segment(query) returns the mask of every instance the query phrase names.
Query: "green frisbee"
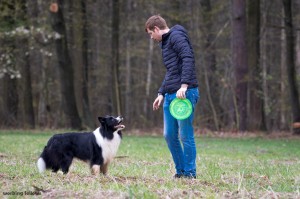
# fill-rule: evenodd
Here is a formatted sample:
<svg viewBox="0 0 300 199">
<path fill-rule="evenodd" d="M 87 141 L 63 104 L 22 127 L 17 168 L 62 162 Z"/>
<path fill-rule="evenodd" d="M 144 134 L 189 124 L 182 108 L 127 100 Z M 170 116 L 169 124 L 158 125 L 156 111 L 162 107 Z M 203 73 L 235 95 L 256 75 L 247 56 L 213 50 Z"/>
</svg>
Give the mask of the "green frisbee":
<svg viewBox="0 0 300 199">
<path fill-rule="evenodd" d="M 169 107 L 170 112 L 172 116 L 176 119 L 181 120 L 183 120 L 189 117 L 191 114 L 193 110 L 191 102 L 186 98 L 187 99 L 183 99 L 175 98 L 171 103 Z"/>
</svg>

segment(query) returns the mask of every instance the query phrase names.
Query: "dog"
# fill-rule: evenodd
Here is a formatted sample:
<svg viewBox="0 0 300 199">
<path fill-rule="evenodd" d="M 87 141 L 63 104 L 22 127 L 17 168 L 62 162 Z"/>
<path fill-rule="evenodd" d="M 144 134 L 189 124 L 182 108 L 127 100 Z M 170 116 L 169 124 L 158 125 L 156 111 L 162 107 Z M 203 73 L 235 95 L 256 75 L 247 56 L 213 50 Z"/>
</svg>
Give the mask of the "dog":
<svg viewBox="0 0 300 199">
<path fill-rule="evenodd" d="M 76 132 L 69 133 L 57 134 L 50 138 L 39 158 L 37 162 L 37 166 L 40 173 L 44 172 L 47 169 L 52 169 L 52 171 L 56 173 L 60 169 L 65 174 L 67 174 L 72 163 L 73 158 L 77 158 L 90 164 L 92 174 L 96 175 L 100 173 L 106 174 L 108 170 L 108 166 L 116 155 L 118 149 L 122 139 L 122 135 L 121 131 L 126 127 L 121 124 L 124 119 L 120 116 L 117 117 L 109 116 L 97 117 L 101 125 L 92 132 L 74 133 Z"/>
</svg>

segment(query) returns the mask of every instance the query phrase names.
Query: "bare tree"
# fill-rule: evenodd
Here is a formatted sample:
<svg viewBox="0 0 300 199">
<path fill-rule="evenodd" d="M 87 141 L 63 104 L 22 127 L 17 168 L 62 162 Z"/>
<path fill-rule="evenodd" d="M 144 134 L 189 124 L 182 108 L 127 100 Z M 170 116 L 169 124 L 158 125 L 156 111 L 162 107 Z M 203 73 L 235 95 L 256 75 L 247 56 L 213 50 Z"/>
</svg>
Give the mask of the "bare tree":
<svg viewBox="0 0 300 199">
<path fill-rule="evenodd" d="M 71 128 L 78 129 L 82 128 L 81 120 L 79 116 L 76 104 L 74 87 L 73 68 L 68 49 L 66 29 L 63 14 L 63 0 L 59 1 L 58 0 L 58 4 L 52 2 L 52 6 L 57 6 L 57 8 L 53 8 L 51 12 L 51 22 L 53 30 L 59 34 L 59 38 L 57 38 L 55 42 L 58 59 L 59 67 L 59 71 L 61 87 L 61 92 L 63 102 L 62 107 L 66 115 Z"/>
<path fill-rule="evenodd" d="M 260 77 L 261 71 L 259 60 L 260 58 L 260 0 L 248 0 L 247 8 L 248 13 L 247 14 L 247 22 L 248 44 L 247 42 L 248 50 L 248 62 L 249 70 L 248 93 L 248 103 L 247 108 L 249 129 L 253 130 L 258 129 L 262 130 L 266 130 L 265 122 L 264 117 L 263 101 L 261 96 L 262 88 L 262 82 Z"/>
<path fill-rule="evenodd" d="M 285 32 L 286 40 L 286 59 L 287 73 L 289 85 L 290 95 L 293 117 L 293 122 L 295 123 L 299 123 L 300 121 L 300 112 L 299 95 L 298 91 L 296 78 L 295 61 L 295 40 L 293 23 L 292 10 L 292 1 L 290 0 L 282 0 L 283 4 L 284 12 Z M 300 135 L 300 125 L 294 125 L 294 133 Z"/>
<path fill-rule="evenodd" d="M 18 81 L 20 92 L 19 90 L 19 94 L 22 100 L 20 101 L 20 105 L 22 108 L 20 111 L 22 118 L 23 122 L 19 124 L 23 125 L 23 127 L 28 128 L 34 128 L 35 126 L 35 121 L 33 105 L 32 89 L 31 82 L 31 70 L 28 51 L 29 53 L 29 34 L 25 34 L 19 36 L 15 38 L 16 53 L 16 57 L 19 57 L 15 61 L 17 68 L 19 68 L 21 72 L 21 77 Z M 20 18 L 26 21 L 27 23 L 26 1 L 24 0 L 20 2 L 20 7 L 23 8 L 22 11 L 18 11 Z"/>
<path fill-rule="evenodd" d="M 1 83 L 1 87 L 2 93 L 0 93 L 1 97 L 2 104 L 2 108 L 1 112 L 4 117 L 1 119 L 1 123 L 9 127 L 19 127 L 18 124 L 21 124 L 18 121 L 19 104 L 18 81 L 16 77 L 16 73 L 18 70 L 16 61 L 17 57 L 17 48 L 16 44 L 18 36 L 11 33 L 13 33 L 17 27 L 17 22 L 23 14 L 22 10 L 20 10 L 20 2 L 16 3 L 17 4 L 7 1 L 1 5 L 1 9 L 6 10 L 3 14 L 0 19 L 6 26 L 6 28 L 8 35 L 0 35 L 0 66 L 2 70 L 0 70 Z"/>
<path fill-rule="evenodd" d="M 292 61 L 296 60 L 295 53 L 299 57 L 299 13 L 299 1 L 237 0 L 228 1 L 200 0 L 133 1 L 105 0 L 100 1 L 90 0 L 71 1 L 55 0 L 50 3 L 46 1 L 30 0 L 13 1 L 2 0 L 0 4 L 0 56 L 9 55 L 9 62 L 12 67 L 6 68 L 6 61 L 0 63 L 0 117 L 1 127 L 15 126 L 17 120 L 19 127 L 25 127 L 34 120 L 37 127 L 64 128 L 72 126 L 71 121 L 77 124 L 82 123 L 87 128 L 96 124 L 96 116 L 107 114 L 124 114 L 127 124 L 132 128 L 161 127 L 163 114 L 154 114 L 151 110 L 152 101 L 161 82 L 165 69 L 162 65 L 160 51 L 152 49 L 152 43 L 148 44 L 143 25 L 147 17 L 153 14 L 162 14 L 172 26 L 178 23 L 186 27 L 193 42 L 201 97 L 196 109 L 199 113 L 194 120 L 197 127 L 215 130 L 259 130 L 286 130 L 293 116 L 297 125 L 297 108 L 293 105 L 298 102 L 295 90 L 285 89 L 296 83 L 296 80 L 288 79 L 288 73 L 296 75 L 299 71 Z M 27 42 L 25 38 L 10 36 L 21 24 L 30 34 Z M 20 70 L 22 79 L 11 79 L 7 69 Z M 291 5 L 292 11 L 287 10 L 284 25 L 281 12 L 283 3 Z M 293 95 L 293 103 L 287 103 L 287 94 Z M 292 17 L 294 21 L 291 27 L 288 18 Z M 25 51 L 29 51 L 29 57 L 23 55 Z M 153 42 L 153 49 L 160 47 Z M 287 67 L 295 67 L 292 73 Z M 46 12 L 50 7 L 51 12 Z M 292 111 L 296 112 L 292 117 Z M 30 112 L 34 113 L 32 118 Z"/>
<path fill-rule="evenodd" d="M 126 34 L 126 68 L 125 87 L 125 101 L 124 105 L 125 117 L 129 120 L 130 120 L 132 111 L 131 108 L 130 103 L 131 105 L 131 77 L 132 79 L 131 72 L 132 69 L 131 64 L 132 66 L 131 59 L 131 42 L 132 38 L 131 35 L 133 30 L 132 26 L 134 25 L 131 20 L 133 17 L 131 13 L 132 13 L 132 1 L 130 0 L 128 0 L 126 4 L 126 25 L 127 29 Z"/>
<path fill-rule="evenodd" d="M 112 70 L 114 94 L 113 97 L 114 104 L 113 109 L 115 106 L 116 110 L 113 111 L 119 115 L 121 115 L 121 96 L 120 92 L 119 75 L 119 16 L 120 12 L 119 10 L 120 6 L 119 4 L 119 0 L 113 0 L 113 5 L 112 24 Z"/>
<path fill-rule="evenodd" d="M 246 108 L 247 104 L 247 76 L 248 70 L 247 55 L 246 32 L 246 2 L 243 0 L 232 0 L 232 35 L 231 42 L 232 64 L 235 70 L 236 86 L 235 92 L 236 92 L 237 103 L 239 116 L 236 118 L 237 122 L 237 126 L 240 131 L 244 131 L 247 130 L 247 112 Z"/>
<path fill-rule="evenodd" d="M 219 93 L 217 92 L 218 88 L 218 82 L 216 65 L 215 42 L 216 37 L 213 33 L 212 24 L 212 9 L 210 0 L 200 0 L 202 10 L 201 11 L 203 19 L 204 24 L 203 29 L 203 33 L 205 38 L 204 41 L 203 54 L 204 58 L 203 63 L 205 82 L 207 93 L 209 105 L 213 116 L 214 128 L 215 130 L 219 130 L 219 126 L 220 122 L 217 113 L 222 112 L 221 108 L 218 102 L 218 97 Z"/>
<path fill-rule="evenodd" d="M 22 75 L 19 81 L 21 90 L 19 93 L 20 93 L 22 101 L 21 101 L 23 109 L 21 110 L 23 118 L 23 126 L 26 128 L 34 128 L 35 126 L 35 121 L 33 105 L 32 89 L 31 82 L 31 69 L 29 59 L 29 57 L 27 53 L 29 51 L 28 38 L 20 38 L 16 40 L 16 45 L 18 48 L 17 57 L 19 57 L 20 58 L 16 60 L 16 63 L 20 69 Z"/>
<path fill-rule="evenodd" d="M 281 30 L 281 68 L 280 66 L 281 75 L 280 80 L 281 78 L 280 85 L 280 127 L 278 127 L 282 130 L 286 129 L 287 124 L 286 122 L 287 120 L 285 112 L 286 112 L 287 92 L 286 93 L 287 88 L 287 84 L 285 80 L 287 79 L 286 70 L 286 42 L 285 29 L 283 28 Z M 284 19 L 282 16 L 282 27 L 285 27 L 284 26 Z M 284 17 L 284 9 L 282 8 L 283 15 Z"/>
<path fill-rule="evenodd" d="M 89 70 L 88 49 L 88 31 L 87 10 L 87 4 L 85 0 L 82 0 L 81 3 L 82 23 L 83 21 L 82 28 L 82 53 L 83 63 L 81 76 L 82 82 L 82 97 L 83 117 L 84 123 L 90 127 L 92 127 L 93 126 L 92 117 L 89 100 L 88 90 L 89 74 Z"/>
<path fill-rule="evenodd" d="M 150 98 L 149 100 L 150 94 L 150 89 L 152 80 L 151 78 L 153 71 L 152 73 L 153 64 L 152 66 L 153 53 L 153 49 L 154 43 L 152 39 L 149 39 L 149 56 L 147 62 L 147 77 L 145 91 L 146 91 L 145 95 L 144 108 L 144 113 L 146 116 L 148 112 L 149 114 L 149 110 Z"/>
</svg>

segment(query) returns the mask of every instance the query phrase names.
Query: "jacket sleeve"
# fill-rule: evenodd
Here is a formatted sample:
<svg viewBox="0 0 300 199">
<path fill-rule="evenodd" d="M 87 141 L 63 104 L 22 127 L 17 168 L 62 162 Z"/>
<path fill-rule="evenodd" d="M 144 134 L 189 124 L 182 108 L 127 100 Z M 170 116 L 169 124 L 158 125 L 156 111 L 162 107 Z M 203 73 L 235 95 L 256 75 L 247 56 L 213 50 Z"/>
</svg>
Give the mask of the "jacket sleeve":
<svg viewBox="0 0 300 199">
<path fill-rule="evenodd" d="M 180 31 L 176 31 L 176 32 L 177 33 L 172 36 L 171 41 L 173 43 L 173 47 L 178 56 L 180 60 L 181 66 L 181 84 L 190 84 L 192 83 L 191 76 L 192 78 L 195 71 L 195 64 L 193 50 L 190 43 L 189 39 L 186 33 Z"/>
<path fill-rule="evenodd" d="M 158 91 L 158 93 L 162 94 L 164 97 L 165 93 L 165 89 L 164 91 L 165 85 L 165 77 L 161 85 L 161 86 Z"/>
</svg>

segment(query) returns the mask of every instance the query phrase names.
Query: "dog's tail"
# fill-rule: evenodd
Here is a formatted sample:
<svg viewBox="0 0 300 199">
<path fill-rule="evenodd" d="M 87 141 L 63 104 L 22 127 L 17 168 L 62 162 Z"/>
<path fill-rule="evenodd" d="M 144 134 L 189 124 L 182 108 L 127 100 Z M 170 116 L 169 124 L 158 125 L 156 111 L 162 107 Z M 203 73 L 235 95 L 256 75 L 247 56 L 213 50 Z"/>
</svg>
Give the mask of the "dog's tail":
<svg viewBox="0 0 300 199">
<path fill-rule="evenodd" d="M 37 166 L 40 173 L 44 172 L 46 169 L 46 164 L 43 158 L 41 157 L 40 157 L 37 162 Z"/>
</svg>

